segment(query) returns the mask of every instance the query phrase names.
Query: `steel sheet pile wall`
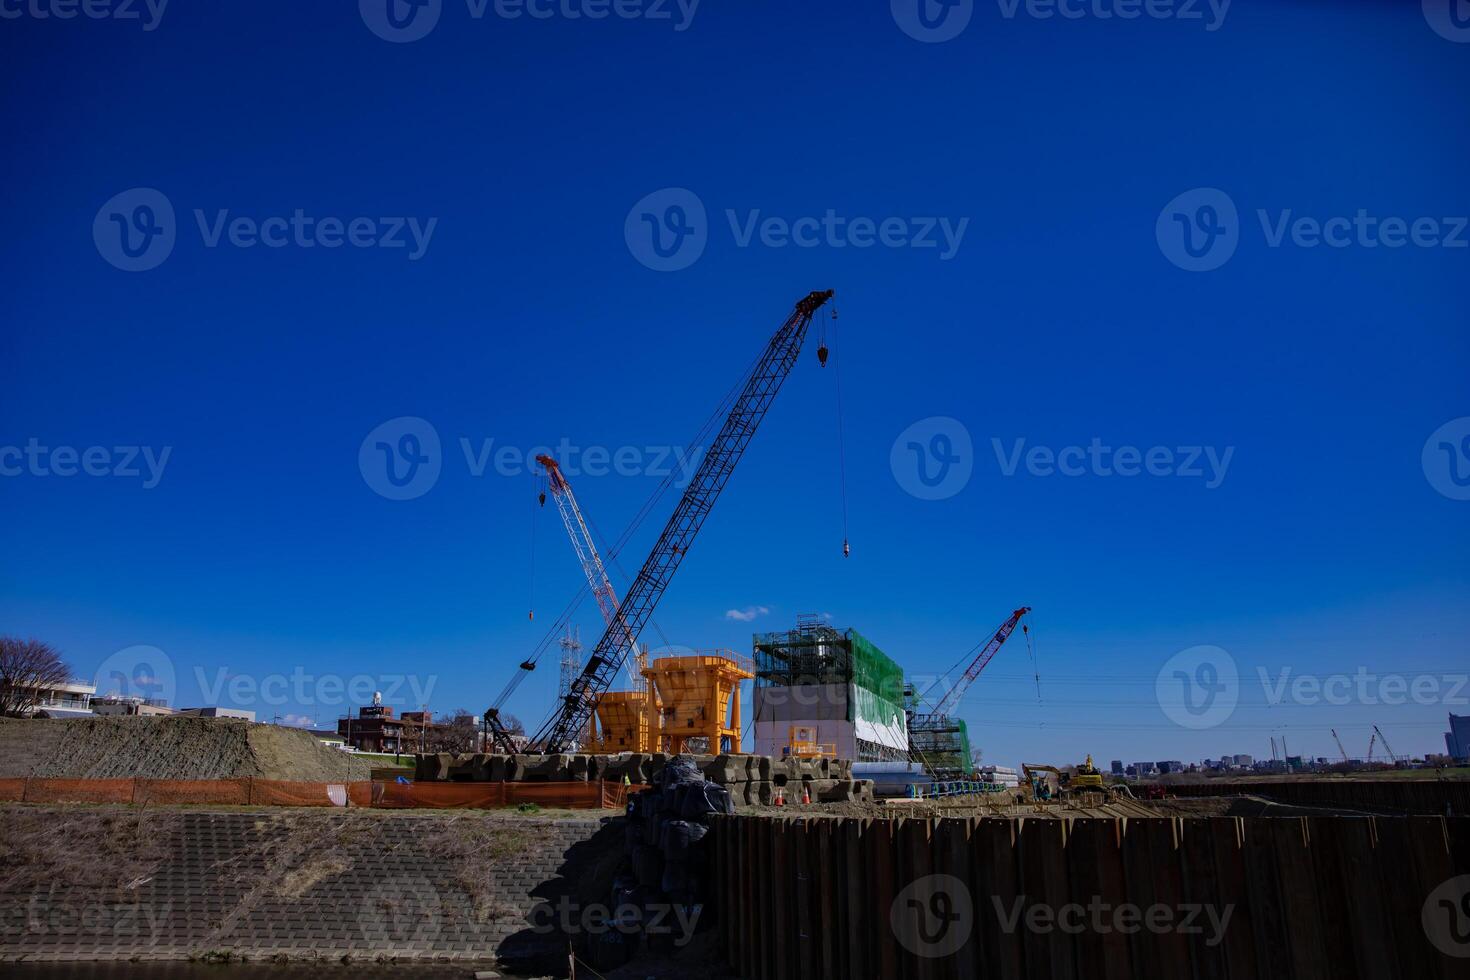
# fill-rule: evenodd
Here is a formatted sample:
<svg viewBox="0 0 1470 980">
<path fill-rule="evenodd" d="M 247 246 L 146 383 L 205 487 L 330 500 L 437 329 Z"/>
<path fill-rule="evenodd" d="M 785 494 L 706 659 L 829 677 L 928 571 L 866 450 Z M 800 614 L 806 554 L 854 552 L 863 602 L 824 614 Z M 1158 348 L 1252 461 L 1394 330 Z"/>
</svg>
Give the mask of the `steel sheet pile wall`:
<svg viewBox="0 0 1470 980">
<path fill-rule="evenodd" d="M 1183 784 L 1165 786 L 1169 794 L 1182 797 L 1256 795 L 1280 802 L 1306 806 L 1331 805 L 1395 811 L 1407 814 L 1470 816 L 1470 781 L 1386 779 L 1382 780 L 1316 779 L 1248 782 Z"/>
<path fill-rule="evenodd" d="M 713 820 L 714 898 L 720 911 L 727 959 L 741 976 L 755 980 L 798 978 L 1169 978 L 1345 978 L 1423 980 L 1466 976 L 1467 959 L 1451 958 L 1432 945 L 1421 917 L 1433 891 L 1470 870 L 1470 819 L 1426 817 L 1258 819 L 1223 818 L 1091 819 L 777 819 L 735 816 Z M 1095 929 L 1091 909 L 1168 908 L 1178 929 Z M 1034 909 L 1080 909 L 1082 930 L 1028 927 Z M 1181 928 L 1190 906 L 1214 910 L 1216 920 L 1201 910 L 1191 922 L 1200 932 Z M 1210 925 L 1230 910 L 1223 929 Z"/>
</svg>

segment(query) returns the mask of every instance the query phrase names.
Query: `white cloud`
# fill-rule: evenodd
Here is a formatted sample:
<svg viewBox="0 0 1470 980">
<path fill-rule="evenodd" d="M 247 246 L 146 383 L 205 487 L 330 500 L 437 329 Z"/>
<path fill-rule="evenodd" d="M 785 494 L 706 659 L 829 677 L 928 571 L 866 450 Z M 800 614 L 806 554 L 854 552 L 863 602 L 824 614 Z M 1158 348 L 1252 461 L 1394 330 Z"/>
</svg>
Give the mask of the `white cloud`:
<svg viewBox="0 0 1470 980">
<path fill-rule="evenodd" d="M 762 615 L 769 614 L 770 608 L 763 606 L 748 606 L 743 609 L 730 609 L 725 612 L 725 618 L 732 621 L 749 622 Z"/>
<path fill-rule="evenodd" d="M 280 715 L 279 721 L 283 725 L 294 727 L 312 727 L 314 721 L 310 716 L 291 714 Z"/>
</svg>

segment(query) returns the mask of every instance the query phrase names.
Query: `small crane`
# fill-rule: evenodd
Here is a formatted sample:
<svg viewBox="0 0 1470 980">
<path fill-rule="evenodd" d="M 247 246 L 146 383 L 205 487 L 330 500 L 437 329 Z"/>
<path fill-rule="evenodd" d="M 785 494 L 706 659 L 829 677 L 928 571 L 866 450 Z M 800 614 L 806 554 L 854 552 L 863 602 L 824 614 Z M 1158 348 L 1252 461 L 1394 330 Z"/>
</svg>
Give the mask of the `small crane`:
<svg viewBox="0 0 1470 980">
<path fill-rule="evenodd" d="M 1345 764 L 1351 762 L 1338 735 L 1334 729 L 1330 729 L 1332 735 Z"/>
<path fill-rule="evenodd" d="M 962 699 L 968 688 L 998 652 L 1023 617 L 1031 611 L 1030 607 L 1022 606 L 1013 612 L 978 649 L 959 681 L 927 712 L 920 712 L 918 704 L 908 722 L 910 741 L 910 759 L 923 765 L 927 771 L 937 779 L 959 779 L 969 764 L 969 760 L 952 758 L 962 727 L 956 716 Z M 1029 627 L 1022 624 L 1023 633 L 1029 634 Z"/>
<path fill-rule="evenodd" d="M 542 454 L 535 458 L 546 470 L 549 490 L 557 506 L 591 591 L 608 626 L 612 625 L 616 616 L 619 603 L 605 568 L 571 488 L 557 461 L 548 455 Z M 638 654 L 635 647 L 632 659 L 624 661 L 631 690 L 644 691 L 645 682 L 639 670 Z"/>
<path fill-rule="evenodd" d="M 1399 758 L 1392 749 L 1385 736 L 1378 727 L 1374 724 L 1374 732 L 1376 736 L 1382 743 L 1391 760 L 1395 765 L 1399 762 Z"/>
</svg>

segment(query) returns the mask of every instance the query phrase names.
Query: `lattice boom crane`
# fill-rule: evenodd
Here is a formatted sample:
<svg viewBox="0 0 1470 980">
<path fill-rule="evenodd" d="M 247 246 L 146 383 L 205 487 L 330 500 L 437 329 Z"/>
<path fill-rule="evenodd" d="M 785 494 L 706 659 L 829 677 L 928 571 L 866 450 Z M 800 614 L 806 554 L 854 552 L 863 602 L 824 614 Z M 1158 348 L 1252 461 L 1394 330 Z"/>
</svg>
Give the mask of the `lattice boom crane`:
<svg viewBox="0 0 1470 980">
<path fill-rule="evenodd" d="M 781 387 L 794 366 L 814 314 L 833 296 L 832 290 L 814 291 L 798 301 L 789 317 L 774 334 L 754 368 L 655 545 L 560 707 L 545 723 L 534 741 L 549 751 L 563 751 L 585 730 L 600 696 L 605 692 L 654 610 Z"/>
<path fill-rule="evenodd" d="M 557 506 L 590 588 L 606 623 L 610 626 L 614 621 L 619 605 L 618 599 L 571 488 L 557 461 L 548 455 L 543 454 L 535 457 L 547 472 L 548 488 Z M 627 674 L 633 690 L 643 690 L 647 682 L 630 664 Z"/>
<path fill-rule="evenodd" d="M 1023 606 L 1014 611 L 1000 626 L 966 670 L 961 680 L 951 688 L 934 708 L 931 714 L 948 716 L 955 713 L 964 694 L 1009 637 L 1023 616 L 1030 612 L 1032 608 Z"/>
</svg>

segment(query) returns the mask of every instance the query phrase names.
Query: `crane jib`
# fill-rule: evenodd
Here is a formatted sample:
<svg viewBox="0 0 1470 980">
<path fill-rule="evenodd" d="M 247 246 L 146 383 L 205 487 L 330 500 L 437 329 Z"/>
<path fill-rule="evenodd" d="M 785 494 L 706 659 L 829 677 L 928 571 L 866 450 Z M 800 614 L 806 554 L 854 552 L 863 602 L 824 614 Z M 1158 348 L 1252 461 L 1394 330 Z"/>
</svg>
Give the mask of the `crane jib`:
<svg viewBox="0 0 1470 980">
<path fill-rule="evenodd" d="M 797 302 L 792 313 L 772 337 L 711 444 L 659 538 L 620 605 L 615 622 L 609 624 L 573 687 L 573 692 L 544 725 L 536 740 L 549 751 L 557 751 L 571 744 L 586 727 L 598 697 L 609 687 L 631 644 L 635 642 L 771 404 L 795 364 L 812 317 L 834 294 L 829 290 L 812 292 Z"/>
</svg>

